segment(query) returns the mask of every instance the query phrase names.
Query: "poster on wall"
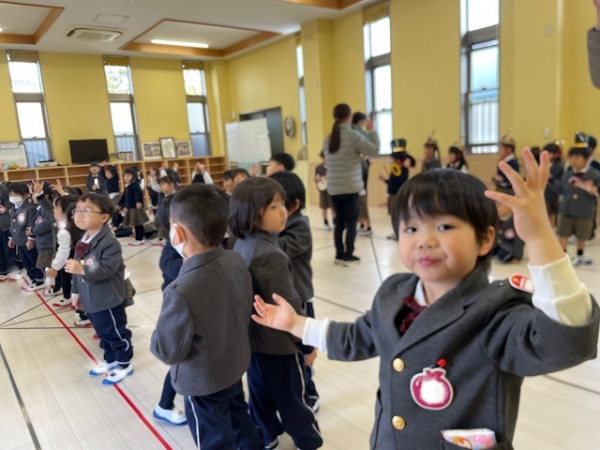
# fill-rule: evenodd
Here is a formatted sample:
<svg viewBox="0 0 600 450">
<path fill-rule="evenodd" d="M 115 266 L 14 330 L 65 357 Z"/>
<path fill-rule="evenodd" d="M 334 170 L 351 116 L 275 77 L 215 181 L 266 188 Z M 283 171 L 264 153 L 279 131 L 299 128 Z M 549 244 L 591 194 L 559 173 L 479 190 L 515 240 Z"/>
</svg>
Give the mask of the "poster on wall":
<svg viewBox="0 0 600 450">
<path fill-rule="evenodd" d="M 192 154 L 190 141 L 176 141 L 176 153 L 177 157 L 190 157 Z"/>
<path fill-rule="evenodd" d="M 142 145 L 143 160 L 154 160 L 161 159 L 162 155 L 161 146 L 159 142 L 143 142 Z"/>
<path fill-rule="evenodd" d="M 0 170 L 24 169 L 29 167 L 25 147 L 24 145 L 17 142 L 8 142 L 4 143 L 0 143 Z"/>
</svg>

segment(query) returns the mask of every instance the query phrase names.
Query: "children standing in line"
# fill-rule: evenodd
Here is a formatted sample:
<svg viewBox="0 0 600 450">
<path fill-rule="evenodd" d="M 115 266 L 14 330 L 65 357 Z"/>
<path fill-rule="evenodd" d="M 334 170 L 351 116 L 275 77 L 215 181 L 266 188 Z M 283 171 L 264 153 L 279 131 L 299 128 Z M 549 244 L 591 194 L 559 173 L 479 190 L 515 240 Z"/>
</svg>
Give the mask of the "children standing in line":
<svg viewBox="0 0 600 450">
<path fill-rule="evenodd" d="M 560 146 L 561 142 L 557 141 L 556 143 L 550 143 L 545 145 L 543 150 L 548 152 L 550 160 L 550 170 L 548 182 L 545 191 L 545 198 L 546 206 L 549 218 L 553 226 L 556 226 L 559 207 L 559 199 L 561 188 L 562 179 L 564 172 L 564 166 L 561 157 L 562 152 Z"/>
<path fill-rule="evenodd" d="M 101 166 L 96 163 L 92 163 L 90 167 L 90 173 L 86 181 L 86 187 L 87 193 L 94 193 L 102 195 L 108 195 L 106 181 L 101 171 Z"/>
<path fill-rule="evenodd" d="M 29 284 L 23 287 L 23 289 L 30 290 L 39 290 L 44 288 L 44 272 L 35 266 L 38 257 L 38 253 L 35 244 L 35 238 L 27 234 L 35 227 L 36 213 L 36 206 L 32 203 L 28 186 L 23 182 L 10 183 L 9 192 L 9 201 L 14 205 L 10 220 L 12 220 L 8 245 L 11 248 L 16 248 L 16 253 L 20 258 L 30 280 Z"/>
<path fill-rule="evenodd" d="M 557 231 L 563 249 L 566 253 L 569 237 L 575 235 L 577 242 L 577 256 L 573 258 L 573 265 L 577 266 L 583 264 L 588 265 L 592 264 L 592 260 L 584 255 L 585 244 L 592 234 L 598 194 L 600 186 L 600 173 L 588 165 L 588 149 L 585 143 L 570 149 L 568 156 L 569 167 L 563 175 L 561 187 L 562 200 L 560 200 Z"/>
<path fill-rule="evenodd" d="M 464 173 L 468 173 L 468 164 L 467 164 L 462 146 L 454 145 L 449 148 L 448 154 L 449 158 L 449 162 L 446 167 L 452 169 L 458 170 Z"/>
<path fill-rule="evenodd" d="M 325 158 L 322 150 L 320 154 L 321 160 L 321 164 L 316 166 L 314 179 L 319 193 L 319 206 L 321 210 L 324 224 L 324 231 L 331 231 L 331 227 L 328 221 L 328 210 L 331 210 L 332 218 L 332 223 L 335 224 L 335 211 L 329 194 L 327 191 L 327 167 Z"/>
<path fill-rule="evenodd" d="M 113 207 L 109 197 L 93 194 L 85 194 L 79 198 L 73 212 L 76 226 L 85 232 L 75 249 L 75 258 L 67 260 L 65 271 L 73 275 L 73 307 L 86 312 L 100 340 L 100 346 L 104 351 L 104 361 L 101 365 L 90 370 L 90 376 L 106 375 L 101 384 L 114 385 L 133 373 L 132 359 L 133 349 L 131 342 L 131 332 L 127 327 L 127 318 L 124 305 L 125 295 L 124 264 L 121 245 L 108 228 L 107 224 L 112 216 Z"/>
<path fill-rule="evenodd" d="M 498 190 L 508 190 L 512 189 L 511 184 L 504 172 L 500 168 L 500 163 L 503 162 L 507 163 L 515 172 L 519 173 L 519 164 L 515 156 L 515 152 L 516 144 L 514 139 L 507 134 L 500 138 L 498 155 L 499 159 L 496 174 L 492 179 L 492 181 Z"/>
<path fill-rule="evenodd" d="M 14 258 L 14 249 L 9 247 L 8 244 L 10 236 L 11 220 L 11 211 L 13 207 L 9 200 L 9 191 L 5 183 L 0 183 L 0 283 L 7 280 L 9 271 L 16 269 Z"/>
<path fill-rule="evenodd" d="M 53 215 L 56 221 L 58 230 L 56 238 L 58 246 L 50 267 L 46 272 L 46 276 L 55 280 L 54 288 L 44 294 L 55 296 L 62 293 L 62 297 L 53 301 L 52 306 L 57 307 L 64 307 L 72 304 L 71 293 L 71 275 L 66 272 L 64 268 L 68 259 L 72 259 L 74 255 L 74 243 L 68 225 L 69 221 L 74 219 L 68 217 L 72 212 L 77 201 L 78 197 L 70 195 L 57 197 L 54 201 L 54 208 Z"/>
<path fill-rule="evenodd" d="M 297 340 L 288 333 L 269 329 L 253 323 L 250 327 L 251 360 L 247 375 L 250 398 L 249 405 L 252 418 L 263 432 L 264 444 L 267 449 L 277 448 L 280 436 L 285 430 L 292 438 L 296 446 L 304 450 L 313 450 L 322 446 L 322 440 L 314 413 L 304 398 L 305 382 Z M 302 305 L 300 297 L 294 287 L 290 260 L 280 247 L 276 236 L 285 229 L 287 214 L 285 207 L 285 191 L 276 181 L 266 178 L 250 178 L 237 186 L 231 197 L 229 225 L 232 232 L 238 239 L 233 249 L 243 256 L 252 276 L 254 294 L 260 295 L 270 303 L 273 294 L 285 292 L 289 297 L 295 311 L 301 315 Z"/>
<path fill-rule="evenodd" d="M 273 174 L 277 172 L 284 171 L 292 171 L 295 167 L 295 162 L 293 156 L 289 154 L 285 153 L 280 153 L 272 156 L 266 169 L 266 176 L 268 177 Z"/>
<path fill-rule="evenodd" d="M 451 430 L 460 435 L 469 430 L 487 428 L 495 432 L 498 445 L 492 448 L 511 449 L 518 411 L 522 378 L 569 368 L 594 357 L 597 349 L 600 309 L 576 274 L 561 247 L 547 218 L 543 200 L 544 180 L 548 173 L 548 157 L 543 153 L 539 170 L 529 150 L 523 150 L 528 176 L 526 182 L 504 162 L 499 165 L 515 189 L 515 197 L 490 191 L 476 178 L 456 171 L 432 171 L 417 175 L 405 185 L 398 197 L 396 218 L 401 236 L 399 243 L 400 260 L 413 273 L 392 275 L 381 286 L 369 311 L 352 323 L 338 323 L 301 317 L 280 297 L 274 298 L 278 305 L 266 304 L 257 296 L 255 304 L 257 323 L 290 332 L 326 352 L 330 359 L 352 361 L 380 356 L 380 384 L 377 397 L 375 423 L 371 438 L 371 448 L 404 450 L 459 447 L 443 441 L 441 430 Z M 506 281 L 489 282 L 487 271 L 497 215 L 494 200 L 506 204 L 514 211 L 516 229 L 529 248 L 533 295 L 514 288 Z"/>
<path fill-rule="evenodd" d="M 54 223 L 52 196 L 52 190 L 48 182 L 40 183 L 33 179 L 31 185 L 32 199 L 36 207 L 35 224 L 31 231 L 28 231 L 28 236 L 34 236 L 36 247 L 38 255 L 35 266 L 44 272 L 51 266 L 56 244 L 56 237 Z M 52 295 L 47 288 L 44 292 L 45 295 Z M 37 289 L 27 289 L 31 291 Z"/>
<path fill-rule="evenodd" d="M 237 254 L 223 249 L 220 245 L 227 228 L 228 202 L 226 194 L 212 185 L 196 184 L 183 189 L 174 196 L 171 205 L 171 223 L 170 239 L 177 252 L 186 260 L 177 279 L 165 289 L 163 304 L 151 342 L 151 352 L 171 367 L 173 384 L 177 392 L 185 396 L 185 407 L 189 426 L 198 449 L 213 450 L 241 448 L 251 450 L 263 450 L 263 441 L 249 416 L 241 379 L 250 361 L 250 347 L 248 339 L 248 320 L 252 311 L 252 280 L 241 257 Z"/>
<path fill-rule="evenodd" d="M 429 137 L 424 145 L 424 158 L 422 164 L 422 172 L 438 168 L 441 168 L 440 156 L 438 144 L 436 140 L 431 137 Z"/>
<path fill-rule="evenodd" d="M 143 208 L 143 192 L 140 186 L 138 175 L 134 169 L 128 168 L 123 173 L 123 179 L 125 184 L 125 188 L 123 194 L 119 203 L 119 207 L 125 212 L 125 218 L 123 222 L 123 228 L 133 228 L 135 232 L 135 239 L 128 244 L 136 247 L 145 244 L 144 233 L 144 225 L 149 219 Z"/>
<path fill-rule="evenodd" d="M 286 195 L 285 204 L 288 217 L 285 228 L 279 235 L 279 244 L 291 261 L 294 286 L 300 297 L 302 304 L 302 308 L 307 317 L 315 317 L 313 301 L 314 297 L 311 262 L 312 254 L 312 237 L 308 217 L 303 215 L 301 211 L 305 208 L 306 196 L 305 186 L 296 174 L 289 172 L 279 172 L 274 174 L 270 178 L 278 182 L 284 189 Z M 313 347 L 301 346 L 302 353 L 306 360 L 303 366 L 305 374 L 306 383 L 305 396 L 306 402 L 316 413 L 319 408 L 319 396 L 314 383 L 312 364 L 316 355 L 316 351 Z"/>
</svg>

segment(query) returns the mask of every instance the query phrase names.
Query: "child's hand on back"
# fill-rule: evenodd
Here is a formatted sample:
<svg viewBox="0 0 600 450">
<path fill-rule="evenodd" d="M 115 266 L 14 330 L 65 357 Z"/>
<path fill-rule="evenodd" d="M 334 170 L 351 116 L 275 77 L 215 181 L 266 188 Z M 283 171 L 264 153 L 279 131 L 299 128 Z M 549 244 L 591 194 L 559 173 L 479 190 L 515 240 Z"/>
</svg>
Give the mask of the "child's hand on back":
<svg viewBox="0 0 600 450">
<path fill-rule="evenodd" d="M 306 318 L 298 315 L 289 303 L 282 297 L 273 293 L 273 299 L 277 305 L 267 304 L 260 296 L 255 295 L 254 307 L 257 313 L 252 315 L 252 319 L 259 324 L 265 326 L 279 330 L 288 332 L 302 339 Z"/>
<path fill-rule="evenodd" d="M 545 204 L 544 192 L 549 176 L 549 156 L 545 150 L 540 156 L 540 165 L 539 168 L 530 149 L 525 147 L 522 152 L 527 172 L 526 181 L 504 161 L 499 162 L 499 167 L 512 185 L 515 196 L 489 190 L 485 192 L 486 197 L 507 206 L 513 211 L 513 215 L 516 233 L 529 247 L 530 264 L 535 265 L 547 264 L 561 259 L 564 255 L 548 217 Z"/>
</svg>

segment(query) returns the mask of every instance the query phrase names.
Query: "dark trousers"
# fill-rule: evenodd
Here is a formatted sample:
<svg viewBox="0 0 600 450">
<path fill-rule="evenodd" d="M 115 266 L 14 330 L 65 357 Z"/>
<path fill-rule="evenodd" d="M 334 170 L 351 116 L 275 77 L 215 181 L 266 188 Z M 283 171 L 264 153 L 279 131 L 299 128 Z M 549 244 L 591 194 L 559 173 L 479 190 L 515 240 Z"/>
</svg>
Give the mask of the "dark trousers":
<svg viewBox="0 0 600 450">
<path fill-rule="evenodd" d="M 134 227 L 135 233 L 135 239 L 139 241 L 144 240 L 144 227 L 143 225 L 141 226 L 136 226 Z"/>
<path fill-rule="evenodd" d="M 252 418 L 263 433 L 265 444 L 269 443 L 285 431 L 291 436 L 296 446 L 303 450 L 313 450 L 322 446 L 323 442 L 313 410 L 305 402 L 305 381 L 300 354 L 288 355 L 273 355 L 253 352 L 247 374 L 247 378 L 250 395 L 249 407 Z"/>
<path fill-rule="evenodd" d="M 334 237 L 336 249 L 336 258 L 341 259 L 353 256 L 354 250 L 354 244 L 356 236 L 356 231 L 359 214 L 359 193 L 354 194 L 348 194 L 331 196 L 331 198 L 336 215 L 336 220 L 334 230 Z M 343 235 L 345 229 L 346 231 L 345 248 L 343 241 Z"/>
<path fill-rule="evenodd" d="M 166 410 L 171 410 L 174 406 L 174 400 L 176 395 L 176 391 L 173 387 L 170 374 L 170 371 L 168 371 L 166 376 L 164 382 L 163 388 L 159 405 L 162 408 Z"/>
<path fill-rule="evenodd" d="M 17 246 L 17 252 L 21 259 L 23 265 L 27 272 L 29 279 L 33 282 L 43 282 L 45 277 L 44 272 L 40 269 L 36 267 L 36 263 L 38 255 L 38 251 L 35 247 L 29 250 L 24 246 Z"/>
<path fill-rule="evenodd" d="M 319 399 L 319 395 L 316 389 L 315 384 L 313 380 L 314 372 L 314 367 L 305 365 L 303 361 L 303 367 L 305 379 L 306 386 L 305 393 L 305 400 L 308 405 L 312 408 L 317 403 Z M 306 310 L 306 316 L 311 318 L 315 318 L 314 307 L 312 302 L 307 302 L 305 310 Z"/>
<path fill-rule="evenodd" d="M 116 361 L 123 364 L 128 364 L 133 356 L 133 348 L 131 342 L 131 331 L 126 328 L 127 322 L 125 307 L 122 304 L 107 310 L 94 313 L 86 313 L 93 325 L 97 335 L 100 340 L 100 346 L 104 351 L 104 360 L 109 363 Z"/>
<path fill-rule="evenodd" d="M 58 290 L 63 289 L 63 296 L 66 300 L 71 298 L 71 293 L 72 281 L 71 274 L 67 273 L 64 268 L 59 271 L 55 280 L 54 292 L 58 292 Z"/>
<path fill-rule="evenodd" d="M 262 450 L 265 446 L 258 430 L 252 421 L 248 413 L 248 406 L 245 400 L 241 380 L 232 386 L 216 393 L 210 395 L 197 397 L 185 396 L 185 409 L 187 421 L 198 449 L 207 450 Z"/>
<path fill-rule="evenodd" d="M 7 231 L 0 231 L 0 274 L 5 274 L 12 270 L 18 268 L 18 265 L 14 258 L 15 254 L 15 250 L 8 247 L 10 233 L 7 229 Z"/>
</svg>

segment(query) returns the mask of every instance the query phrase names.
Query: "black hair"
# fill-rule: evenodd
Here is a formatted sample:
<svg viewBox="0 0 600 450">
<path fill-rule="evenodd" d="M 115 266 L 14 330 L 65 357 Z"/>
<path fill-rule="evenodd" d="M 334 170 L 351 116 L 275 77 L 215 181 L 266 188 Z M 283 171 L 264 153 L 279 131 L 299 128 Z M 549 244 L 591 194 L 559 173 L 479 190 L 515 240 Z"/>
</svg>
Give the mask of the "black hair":
<svg viewBox="0 0 600 450">
<path fill-rule="evenodd" d="M 95 162 L 90 164 L 90 168 L 95 167 L 101 168 L 101 165 L 98 163 Z"/>
<path fill-rule="evenodd" d="M 166 176 L 161 177 L 159 181 L 160 184 L 171 184 L 176 185 L 177 183 L 177 182 L 174 177 L 173 177 L 169 175 L 164 175 Z"/>
<path fill-rule="evenodd" d="M 228 180 L 233 180 L 233 170 L 226 170 L 222 175 L 222 179 L 223 181 Z"/>
<path fill-rule="evenodd" d="M 215 247 L 221 244 L 227 229 L 229 206 L 227 195 L 221 190 L 212 185 L 200 184 L 195 184 L 183 188 L 172 198 L 170 209 L 172 222 L 176 222 L 185 226 L 199 243 L 205 246 Z"/>
<path fill-rule="evenodd" d="M 439 148 L 437 142 L 427 142 L 424 144 L 424 148 L 425 147 L 433 148 L 434 152 L 434 156 L 439 160 L 441 160 Z"/>
<path fill-rule="evenodd" d="M 250 176 L 247 170 L 243 168 L 237 168 L 232 171 L 232 177 L 234 178 L 241 174 L 247 178 L 251 177 Z"/>
<path fill-rule="evenodd" d="M 464 151 L 459 148 L 456 146 L 451 146 L 448 151 L 453 154 L 456 155 L 457 161 L 461 162 L 464 166 L 468 168 L 468 165 L 466 161 Z"/>
<path fill-rule="evenodd" d="M 101 213 L 109 215 L 109 218 L 113 216 L 114 211 L 114 207 L 109 197 L 104 195 L 101 195 L 93 193 L 85 194 L 78 198 L 77 202 L 85 202 L 87 201 L 97 207 L 98 207 Z"/>
<path fill-rule="evenodd" d="M 84 232 L 76 226 L 74 221 L 73 212 L 76 207 L 76 202 L 69 205 L 65 211 L 65 215 L 67 220 L 66 223 L 66 230 L 70 233 L 71 239 L 71 249 L 74 249 L 79 240 L 84 236 Z"/>
<path fill-rule="evenodd" d="M 132 167 L 128 168 L 123 171 L 123 174 L 128 174 L 132 176 L 133 177 L 133 181 L 135 181 L 138 179 L 139 173 L 137 170 Z"/>
<path fill-rule="evenodd" d="M 547 143 L 543 148 L 544 151 L 548 151 L 550 153 L 555 153 L 560 152 L 560 147 L 555 143 Z"/>
<path fill-rule="evenodd" d="M 27 184 L 23 182 L 15 182 L 11 183 L 9 187 L 8 186 L 9 191 L 20 195 L 30 195 L 30 192 Z"/>
<path fill-rule="evenodd" d="M 72 195 L 66 195 L 64 196 L 60 196 L 54 199 L 53 205 L 60 208 L 65 214 L 71 204 L 76 204 L 78 200 L 78 196 Z"/>
<path fill-rule="evenodd" d="M 365 121 L 367 118 L 365 114 L 360 112 L 355 112 L 352 117 L 352 124 L 356 125 L 357 124 L 362 121 Z"/>
<path fill-rule="evenodd" d="M 433 217 L 441 215 L 448 215 L 456 217 L 472 226 L 478 243 L 482 243 L 488 233 L 489 228 L 496 226 L 498 219 L 497 208 L 494 201 L 485 197 L 486 185 L 476 177 L 455 170 L 447 169 L 434 169 L 417 175 L 406 182 L 395 197 L 392 210 L 392 217 L 394 228 L 399 235 L 399 224 L 409 221 L 412 216 L 423 217 Z M 487 255 L 478 257 L 477 266 L 489 270 L 491 259 L 491 251 Z"/>
<path fill-rule="evenodd" d="M 394 152 L 390 155 L 394 161 L 398 161 L 405 165 L 405 161 L 409 160 L 409 166 L 414 168 L 416 164 L 416 160 L 410 155 L 405 151 L 396 151 L 398 152 Z"/>
<path fill-rule="evenodd" d="M 325 156 L 323 151 L 322 150 L 319 154 L 319 155 L 321 158 L 325 158 Z"/>
<path fill-rule="evenodd" d="M 79 197 L 79 196 L 83 195 L 83 191 L 80 188 L 67 186 L 63 186 L 63 190 L 70 195 L 74 195 Z"/>
<path fill-rule="evenodd" d="M 568 155 L 568 157 L 577 156 L 582 156 L 582 157 L 587 159 L 590 155 L 588 147 L 573 147 L 569 150 Z"/>
<path fill-rule="evenodd" d="M 596 138 L 592 136 L 588 136 L 588 147 L 590 148 L 591 152 L 593 152 L 597 146 L 597 142 Z"/>
<path fill-rule="evenodd" d="M 540 154 L 541 152 L 540 147 L 536 146 L 532 147 L 531 146 L 530 150 L 535 159 L 537 164 L 539 165 L 540 161 Z"/>
<path fill-rule="evenodd" d="M 305 208 L 306 200 L 306 192 L 304 184 L 298 176 L 291 172 L 283 171 L 285 172 L 278 172 L 271 175 L 270 178 L 278 182 L 284 189 L 286 198 L 285 201 L 285 207 L 289 212 L 294 206 L 297 199 L 299 202 L 299 209 L 301 210 Z"/>
<path fill-rule="evenodd" d="M 283 166 L 286 171 L 292 171 L 295 167 L 295 162 L 293 156 L 289 154 L 285 153 L 279 153 L 272 156 L 271 156 L 270 160 L 275 162 Z"/>
<path fill-rule="evenodd" d="M 269 178 L 262 178 L 254 177 L 249 178 L 238 185 L 231 195 L 231 199 L 229 215 L 229 226 L 232 233 L 238 238 L 243 239 L 248 235 L 253 235 L 259 232 L 259 227 L 264 211 L 273 201 L 278 194 L 283 202 L 286 198 L 284 188 L 277 182 Z"/>
<path fill-rule="evenodd" d="M 201 173 L 197 173 L 194 177 L 191 182 L 191 184 L 206 184 L 204 177 Z"/>
<path fill-rule="evenodd" d="M 351 115 L 351 109 L 349 105 L 345 104 L 339 104 L 334 107 L 333 114 L 335 120 L 330 137 L 329 146 L 329 153 L 333 154 L 337 152 L 339 149 L 341 142 L 340 124 L 345 120 Z"/>
</svg>

